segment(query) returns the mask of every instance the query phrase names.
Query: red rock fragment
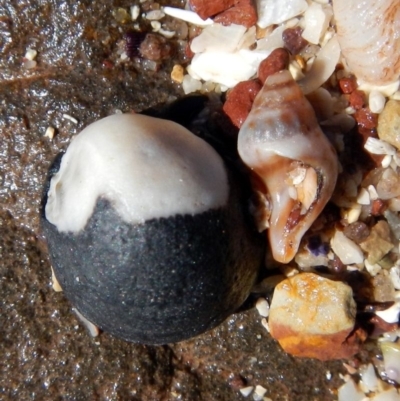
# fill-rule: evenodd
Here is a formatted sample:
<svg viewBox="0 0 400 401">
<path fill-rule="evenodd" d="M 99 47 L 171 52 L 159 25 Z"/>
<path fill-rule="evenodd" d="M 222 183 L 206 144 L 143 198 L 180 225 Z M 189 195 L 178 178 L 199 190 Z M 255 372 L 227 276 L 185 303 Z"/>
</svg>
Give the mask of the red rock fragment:
<svg viewBox="0 0 400 401">
<path fill-rule="evenodd" d="M 206 19 L 222 12 L 228 9 L 236 4 L 240 0 L 215 0 L 211 1 L 207 0 L 190 0 L 190 5 L 191 9 L 197 13 L 202 19 Z"/>
<path fill-rule="evenodd" d="M 339 80 L 339 86 L 341 90 L 344 94 L 349 94 L 353 92 L 353 91 L 357 89 L 357 83 L 355 77 L 344 77 Z"/>
<path fill-rule="evenodd" d="M 381 199 L 377 199 L 373 201 L 371 205 L 371 215 L 374 216 L 381 216 L 387 208 L 388 207 L 387 202 L 386 202 Z"/>
<path fill-rule="evenodd" d="M 369 108 L 362 108 L 358 110 L 357 110 L 353 117 L 357 120 L 357 124 L 363 128 L 370 130 L 375 129 L 377 126 L 377 114 L 371 112 Z"/>
<path fill-rule="evenodd" d="M 227 94 L 227 99 L 223 107 L 223 109 L 226 114 L 230 119 L 234 125 L 240 128 L 247 117 L 252 107 L 254 100 L 261 88 L 261 83 L 257 80 L 248 80 L 250 81 L 245 81 L 238 84 Z"/>
<path fill-rule="evenodd" d="M 258 78 L 263 85 L 265 81 L 269 76 L 287 68 L 289 64 L 289 55 L 286 49 L 281 48 L 277 48 L 271 52 L 269 56 L 261 62 L 258 71 Z"/>
<path fill-rule="evenodd" d="M 290 53 L 294 55 L 299 53 L 307 46 L 308 42 L 301 36 L 303 31 L 299 26 L 295 28 L 289 28 L 283 31 L 282 37 L 285 47 Z"/>
<path fill-rule="evenodd" d="M 356 110 L 358 110 L 362 108 L 366 105 L 366 97 L 365 93 L 359 90 L 354 90 L 350 95 L 349 100 L 349 104 Z"/>
<path fill-rule="evenodd" d="M 237 4 L 219 14 L 214 18 L 214 22 L 220 23 L 223 25 L 227 25 L 236 24 L 246 26 L 244 27 L 249 28 L 255 25 L 257 21 L 257 14 L 254 6 L 251 0 L 240 0 Z"/>
<path fill-rule="evenodd" d="M 112 69 L 114 68 L 114 64 L 111 60 L 107 59 L 104 59 L 102 63 L 102 67 L 106 69 Z"/>
</svg>

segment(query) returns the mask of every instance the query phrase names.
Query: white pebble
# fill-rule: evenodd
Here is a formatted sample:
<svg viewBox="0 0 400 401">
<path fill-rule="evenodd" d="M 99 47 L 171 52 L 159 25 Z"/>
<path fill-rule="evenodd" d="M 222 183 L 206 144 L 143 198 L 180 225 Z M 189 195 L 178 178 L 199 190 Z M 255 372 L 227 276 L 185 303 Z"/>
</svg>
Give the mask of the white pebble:
<svg viewBox="0 0 400 401">
<path fill-rule="evenodd" d="M 130 7 L 130 13 L 131 19 L 132 21 L 136 21 L 140 13 L 140 7 L 138 5 L 134 5 Z"/>
<path fill-rule="evenodd" d="M 369 152 L 373 154 L 386 155 L 392 155 L 396 154 L 396 148 L 391 145 L 387 142 L 376 138 L 369 137 L 366 142 L 364 146 L 365 149 Z"/>
<path fill-rule="evenodd" d="M 191 43 L 190 48 L 194 53 L 198 53 L 210 51 L 217 52 L 223 52 L 232 53 L 240 49 L 240 46 L 243 42 L 243 38 L 246 32 L 246 28 L 243 26 L 234 24 L 229 26 L 224 26 L 220 24 L 213 24 L 203 30 L 201 34 L 194 38 Z"/>
<path fill-rule="evenodd" d="M 75 124 L 78 124 L 78 120 L 70 115 L 68 114 L 63 114 L 63 118 L 69 120 Z"/>
<path fill-rule="evenodd" d="M 307 9 L 308 5 L 305 0 L 282 0 L 278 1 L 274 0 L 256 0 L 256 4 L 258 13 L 258 18 L 257 25 L 261 28 L 265 28 L 271 25 L 277 25 L 301 14 Z"/>
<path fill-rule="evenodd" d="M 355 205 L 355 206 L 349 209 L 345 214 L 345 218 L 346 218 L 348 223 L 351 224 L 357 221 L 358 221 L 359 218 L 361 214 L 361 206 L 359 205 Z"/>
<path fill-rule="evenodd" d="M 50 138 L 48 139 L 53 139 L 54 137 L 55 132 L 55 128 L 50 126 L 46 129 L 44 136 Z"/>
<path fill-rule="evenodd" d="M 37 51 L 33 49 L 29 48 L 26 50 L 25 57 L 28 60 L 33 60 L 35 59 L 37 55 Z"/>
<path fill-rule="evenodd" d="M 120 58 L 121 61 L 127 60 L 129 58 L 126 52 L 125 51 L 121 53 Z"/>
<path fill-rule="evenodd" d="M 378 379 L 373 366 L 372 363 L 367 364 L 369 365 L 363 367 L 360 371 L 361 380 L 363 385 L 367 391 L 367 392 L 371 392 L 376 390 L 378 387 Z"/>
<path fill-rule="evenodd" d="M 152 10 L 148 12 L 147 12 L 145 16 L 146 16 L 146 19 L 151 20 L 158 20 L 162 19 L 165 15 L 165 13 L 161 10 Z"/>
<path fill-rule="evenodd" d="M 365 188 L 361 188 L 357 197 L 357 203 L 363 205 L 369 205 L 370 203 L 370 197 L 369 193 Z"/>
<path fill-rule="evenodd" d="M 372 90 L 369 95 L 369 107 L 372 113 L 380 113 L 383 111 L 385 104 L 385 99 L 384 95 L 380 92 L 376 90 Z"/>
<path fill-rule="evenodd" d="M 398 197 L 390 199 L 388 205 L 390 210 L 394 212 L 400 212 L 400 198 Z M 399 250 L 400 252 L 400 249 Z"/>
<path fill-rule="evenodd" d="M 315 44 L 319 44 L 320 38 L 324 35 L 329 23 L 331 16 L 332 15 L 328 13 L 327 9 L 323 9 L 321 5 L 317 3 L 311 3 L 307 9 L 304 14 L 304 20 L 305 28 L 302 33 L 302 37 L 309 42 Z"/>
<path fill-rule="evenodd" d="M 351 106 L 347 106 L 349 107 L 346 107 L 344 111 L 345 111 L 345 113 L 350 115 L 354 114 L 356 110 Z"/>
<path fill-rule="evenodd" d="M 373 185 L 369 185 L 368 188 L 367 187 L 370 197 L 371 200 L 375 200 L 379 198 L 378 194 L 375 187 Z"/>
<path fill-rule="evenodd" d="M 79 319 L 85 326 L 89 332 L 89 333 L 91 336 L 92 337 L 97 337 L 99 334 L 99 328 L 82 315 L 76 308 L 72 308 L 72 309 Z"/>
<path fill-rule="evenodd" d="M 338 401 L 362 401 L 365 397 L 364 393 L 361 391 L 352 378 L 348 378 L 350 379 L 338 389 Z"/>
<path fill-rule="evenodd" d="M 390 155 L 385 155 L 381 162 L 381 166 L 384 168 L 388 168 L 391 164 L 392 160 L 392 156 Z"/>
<path fill-rule="evenodd" d="M 201 19 L 199 15 L 193 11 L 180 9 L 179 8 L 169 7 L 164 7 L 163 9 L 164 13 L 168 15 L 199 26 L 204 26 L 211 25 L 214 23 L 212 19 L 209 18 L 205 20 Z"/>
<path fill-rule="evenodd" d="M 342 231 L 336 230 L 335 234 L 331 240 L 331 245 L 332 249 L 344 265 L 363 263 L 364 259 L 364 255 L 360 247 L 354 242 L 344 235 Z"/>
<path fill-rule="evenodd" d="M 253 386 L 247 386 L 249 387 L 245 387 L 239 390 L 240 392 L 244 397 L 248 397 L 250 395 L 254 388 Z"/>
<path fill-rule="evenodd" d="M 266 299 L 263 298 L 259 298 L 256 303 L 256 308 L 261 317 L 268 317 L 269 313 L 269 308 L 270 310 L 269 304 Z"/>
<path fill-rule="evenodd" d="M 160 28 L 158 32 L 165 37 L 169 39 L 173 37 L 175 35 L 175 31 L 169 31 L 162 28 Z"/>
<path fill-rule="evenodd" d="M 153 20 L 155 21 L 151 21 L 151 24 L 153 32 L 157 32 L 159 31 L 161 27 L 161 23 L 159 21 Z"/>
<path fill-rule="evenodd" d="M 223 91 L 234 86 L 240 82 L 251 78 L 257 72 L 257 66 L 248 62 L 248 60 L 243 55 L 241 51 L 232 53 L 230 53 L 223 51 L 205 51 L 207 52 L 195 54 L 189 69 L 187 69 L 190 75 L 195 74 L 195 77 L 199 77 L 205 81 L 211 81 L 220 84 L 221 91 Z"/>
<path fill-rule="evenodd" d="M 385 310 L 381 311 L 376 311 L 375 314 L 385 321 L 389 323 L 395 323 L 399 321 L 400 307 L 400 301 L 394 303 L 391 307 Z"/>
<path fill-rule="evenodd" d="M 394 82 L 386 85 L 377 85 L 365 82 L 359 82 L 359 84 L 358 89 L 365 92 L 370 92 L 375 90 L 378 91 L 383 94 L 383 95 L 388 97 L 393 95 L 399 88 L 400 80 L 398 80 Z"/>
<path fill-rule="evenodd" d="M 185 75 L 183 79 L 182 86 L 184 93 L 187 94 L 198 91 L 201 89 L 202 85 L 201 81 L 197 80 L 198 79 L 193 78 L 189 75 Z"/>
<path fill-rule="evenodd" d="M 253 399 L 256 401 L 261 401 L 267 390 L 267 389 L 260 385 L 257 385 L 255 388 L 253 395 Z"/>
</svg>

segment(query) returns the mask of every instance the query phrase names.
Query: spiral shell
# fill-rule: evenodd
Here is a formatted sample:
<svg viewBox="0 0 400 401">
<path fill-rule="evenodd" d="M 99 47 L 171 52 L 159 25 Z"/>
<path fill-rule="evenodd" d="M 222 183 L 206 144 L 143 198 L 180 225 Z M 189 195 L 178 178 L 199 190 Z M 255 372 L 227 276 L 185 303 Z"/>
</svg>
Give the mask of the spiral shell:
<svg viewBox="0 0 400 401">
<path fill-rule="evenodd" d="M 265 187 L 261 190 L 269 200 L 271 207 L 269 222 L 269 238 L 273 255 L 278 262 L 287 263 L 293 258 L 298 249 L 302 237 L 320 213 L 330 198 L 335 187 L 338 171 L 338 165 L 336 153 L 317 123 L 314 111 L 297 84 L 288 71 L 281 71 L 268 78 L 254 102 L 251 112 L 240 129 L 238 143 L 238 150 L 242 159 L 261 180 Z"/>
<path fill-rule="evenodd" d="M 350 69 L 359 80 L 380 85 L 388 84 L 397 80 L 400 74 L 400 2 L 396 0 L 365 0 L 361 1 L 333 0 L 333 7 L 339 41 L 342 53 Z"/>
</svg>

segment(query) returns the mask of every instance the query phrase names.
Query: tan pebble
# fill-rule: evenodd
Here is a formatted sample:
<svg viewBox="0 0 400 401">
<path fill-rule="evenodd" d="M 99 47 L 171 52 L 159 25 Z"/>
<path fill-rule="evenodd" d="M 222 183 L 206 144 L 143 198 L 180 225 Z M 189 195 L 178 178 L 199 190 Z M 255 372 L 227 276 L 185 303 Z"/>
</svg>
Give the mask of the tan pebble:
<svg viewBox="0 0 400 401">
<path fill-rule="evenodd" d="M 377 129 L 379 138 L 386 141 L 394 146 L 398 149 L 400 149 L 400 100 L 389 100 L 386 104 L 382 112 L 379 116 Z"/>
<path fill-rule="evenodd" d="M 378 263 L 383 257 L 393 249 L 394 245 L 391 241 L 391 237 L 390 228 L 387 222 L 383 220 L 381 220 L 371 228 L 370 234 L 366 240 L 360 243 L 360 247 L 368 254 L 368 262 L 372 264 Z"/>
<path fill-rule="evenodd" d="M 271 33 L 271 31 L 270 27 L 264 28 L 260 28 L 257 24 L 256 29 L 256 39 L 261 39 L 265 37 L 269 34 Z"/>
<path fill-rule="evenodd" d="M 373 289 L 373 297 L 375 302 L 393 302 L 395 299 L 395 291 L 393 283 L 389 275 L 383 271 L 379 273 L 373 277 L 371 282 Z"/>
<path fill-rule="evenodd" d="M 358 341 L 346 342 L 354 327 L 356 311 L 356 307 L 351 287 L 341 282 L 337 282 L 324 278 L 313 273 L 302 273 L 282 281 L 275 289 L 270 309 L 269 321 L 270 331 L 273 338 L 277 339 L 286 352 L 296 356 L 317 358 L 321 360 L 338 359 L 351 356 L 358 350 Z"/>
<path fill-rule="evenodd" d="M 181 65 L 177 64 L 173 67 L 171 74 L 171 78 L 174 82 L 178 83 L 182 83 L 183 81 L 184 73 L 184 69 Z"/>
<path fill-rule="evenodd" d="M 302 56 L 298 55 L 297 55 L 294 57 L 296 61 L 303 71 L 306 67 L 306 62 Z"/>
</svg>

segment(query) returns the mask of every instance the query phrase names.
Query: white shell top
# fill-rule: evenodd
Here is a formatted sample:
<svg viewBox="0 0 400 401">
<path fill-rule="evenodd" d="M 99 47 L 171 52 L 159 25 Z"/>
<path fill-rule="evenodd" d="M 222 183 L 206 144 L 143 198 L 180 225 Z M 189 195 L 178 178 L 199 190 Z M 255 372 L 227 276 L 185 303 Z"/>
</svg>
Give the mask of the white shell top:
<svg viewBox="0 0 400 401">
<path fill-rule="evenodd" d="M 60 232 L 78 232 L 83 229 L 93 212 L 98 198 L 103 197 L 110 201 L 116 211 L 124 221 L 133 224 L 142 223 L 153 218 L 169 217 L 179 214 L 195 214 L 223 206 L 228 202 L 229 187 L 226 169 L 221 158 L 211 146 L 181 126 L 173 122 L 136 114 L 116 114 L 100 120 L 86 127 L 71 143 L 61 162 L 60 170 L 51 179 L 45 211 L 47 220 L 56 226 Z"/>
</svg>

